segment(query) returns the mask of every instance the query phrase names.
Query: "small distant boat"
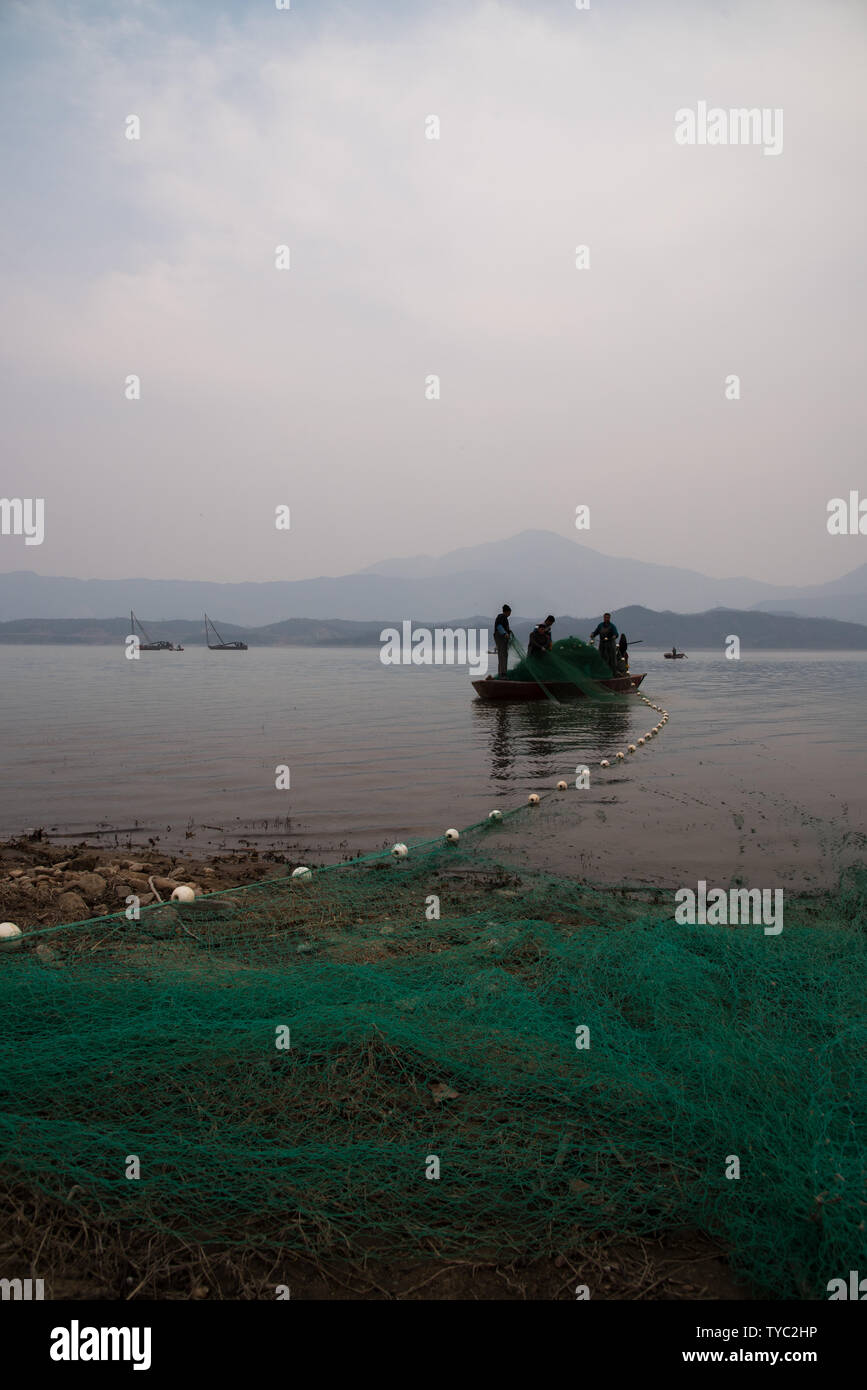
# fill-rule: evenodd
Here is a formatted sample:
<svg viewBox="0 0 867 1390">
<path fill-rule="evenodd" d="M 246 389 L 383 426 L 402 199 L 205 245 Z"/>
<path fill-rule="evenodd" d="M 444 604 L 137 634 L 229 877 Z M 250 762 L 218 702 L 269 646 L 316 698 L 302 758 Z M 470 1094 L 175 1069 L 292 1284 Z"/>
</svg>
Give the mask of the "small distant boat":
<svg viewBox="0 0 867 1390">
<path fill-rule="evenodd" d="M 185 649 L 180 645 L 175 646 L 171 641 L 161 640 L 154 642 L 148 635 L 140 622 L 135 616 L 131 609 L 131 628 L 133 635 L 137 635 L 136 628 L 144 640 L 139 642 L 139 651 L 177 651 L 181 652 Z"/>
<path fill-rule="evenodd" d="M 249 650 L 246 643 L 238 640 L 230 642 L 224 641 L 212 621 L 204 614 L 206 644 L 209 650 L 244 651 Z M 211 631 L 218 640 L 213 643 L 209 640 Z"/>
<path fill-rule="evenodd" d="M 665 659 L 685 659 L 687 654 L 683 652 L 678 652 L 674 647 L 671 652 L 664 652 L 663 655 Z"/>
</svg>

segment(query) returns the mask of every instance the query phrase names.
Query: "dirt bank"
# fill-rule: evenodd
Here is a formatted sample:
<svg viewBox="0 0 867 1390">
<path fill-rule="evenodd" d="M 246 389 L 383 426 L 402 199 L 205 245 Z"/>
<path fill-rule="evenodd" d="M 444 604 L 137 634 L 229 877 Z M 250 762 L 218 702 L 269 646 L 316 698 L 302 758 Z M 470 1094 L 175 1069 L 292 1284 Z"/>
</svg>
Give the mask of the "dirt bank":
<svg viewBox="0 0 867 1390">
<path fill-rule="evenodd" d="M 275 852 L 235 851 L 204 857 L 170 855 L 154 852 L 129 854 L 89 846 L 84 842 L 74 847 L 53 845 L 41 832 L 0 843 L 0 919 L 10 921 L 22 928 L 45 927 L 107 915 L 123 910 L 127 898 L 134 894 L 142 907 L 169 898 L 175 887 L 188 883 L 199 895 L 289 874 L 297 862 Z"/>
</svg>

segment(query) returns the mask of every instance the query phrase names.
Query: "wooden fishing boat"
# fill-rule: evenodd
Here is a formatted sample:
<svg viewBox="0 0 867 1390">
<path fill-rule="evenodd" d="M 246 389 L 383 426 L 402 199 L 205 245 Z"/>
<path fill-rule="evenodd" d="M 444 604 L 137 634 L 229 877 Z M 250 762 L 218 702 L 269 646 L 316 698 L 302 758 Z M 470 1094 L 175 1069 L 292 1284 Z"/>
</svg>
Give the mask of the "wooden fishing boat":
<svg viewBox="0 0 867 1390">
<path fill-rule="evenodd" d="M 686 657 L 686 653 L 682 652 L 676 652 L 664 652 L 663 655 L 665 659 L 683 659 Z"/>
<path fill-rule="evenodd" d="M 489 675 L 484 679 L 472 681 L 473 688 L 481 699 L 520 702 L 544 700 L 548 697 L 541 685 L 534 681 L 525 682 L 502 679 Z M 614 692 L 626 694 L 638 689 L 647 673 L 634 674 L 629 674 L 596 681 L 599 686 Z M 547 690 L 558 700 L 578 699 L 585 698 L 585 692 L 579 687 L 570 683 L 555 680 L 545 682 Z"/>
<path fill-rule="evenodd" d="M 213 623 L 205 612 L 204 617 L 206 642 L 209 650 L 242 651 L 248 650 L 247 644 L 239 640 L 228 642 L 224 641 Z M 218 640 L 213 644 L 209 639 L 211 631 Z"/>
</svg>

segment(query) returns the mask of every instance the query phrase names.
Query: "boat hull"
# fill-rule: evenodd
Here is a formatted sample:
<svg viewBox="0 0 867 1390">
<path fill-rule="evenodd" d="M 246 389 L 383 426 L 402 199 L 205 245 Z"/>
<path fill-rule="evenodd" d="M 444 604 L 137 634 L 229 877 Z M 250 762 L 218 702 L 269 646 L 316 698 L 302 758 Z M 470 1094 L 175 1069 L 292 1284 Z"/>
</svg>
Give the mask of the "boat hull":
<svg viewBox="0 0 867 1390">
<path fill-rule="evenodd" d="M 538 683 L 502 680 L 490 676 L 484 679 L 471 682 L 481 700 L 492 700 L 518 702 L 545 700 L 547 695 Z M 595 682 L 601 687 L 617 693 L 629 693 L 638 689 L 647 673 L 640 674 L 621 676 Z M 587 698 L 580 687 L 564 682 L 551 681 L 546 683 L 547 690 L 558 700 Z"/>
</svg>

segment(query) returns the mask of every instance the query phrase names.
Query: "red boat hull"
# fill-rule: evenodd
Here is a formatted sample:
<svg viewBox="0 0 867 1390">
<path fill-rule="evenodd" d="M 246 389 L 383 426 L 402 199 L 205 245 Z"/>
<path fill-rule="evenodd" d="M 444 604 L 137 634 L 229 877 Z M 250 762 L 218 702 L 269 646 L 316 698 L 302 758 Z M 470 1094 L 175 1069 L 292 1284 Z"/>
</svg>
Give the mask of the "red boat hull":
<svg viewBox="0 0 867 1390">
<path fill-rule="evenodd" d="M 537 682 L 525 682 L 502 680 L 489 676 L 484 679 L 471 682 L 480 699 L 524 702 L 547 699 L 545 692 Z M 639 688 L 647 673 L 640 674 L 621 676 L 595 682 L 600 686 L 617 693 L 629 693 Z M 562 682 L 546 682 L 547 690 L 557 699 L 585 698 L 584 692 L 577 686 Z"/>
</svg>

